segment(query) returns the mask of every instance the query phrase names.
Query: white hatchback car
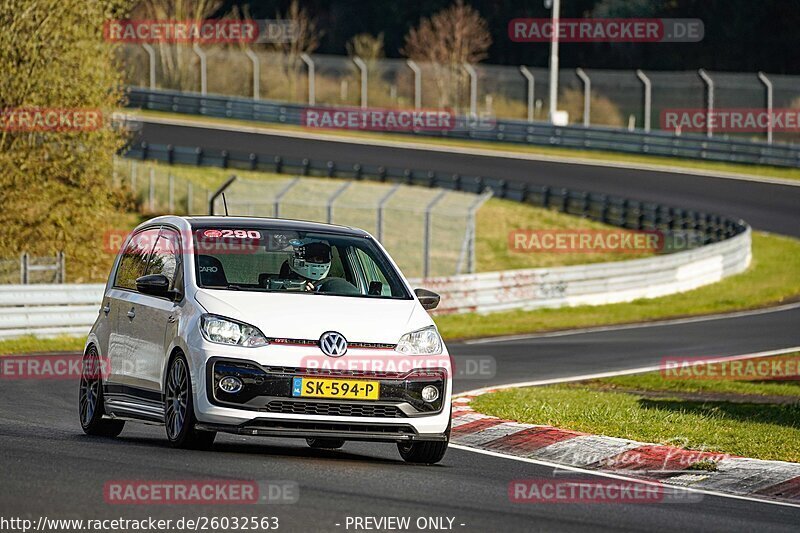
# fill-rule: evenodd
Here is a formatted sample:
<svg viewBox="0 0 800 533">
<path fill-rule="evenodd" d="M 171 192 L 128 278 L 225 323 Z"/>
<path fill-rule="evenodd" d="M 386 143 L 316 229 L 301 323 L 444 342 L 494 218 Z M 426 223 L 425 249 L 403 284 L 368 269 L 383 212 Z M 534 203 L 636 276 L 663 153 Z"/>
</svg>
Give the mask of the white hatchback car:
<svg viewBox="0 0 800 533">
<path fill-rule="evenodd" d="M 148 220 L 133 231 L 118 254 L 106 287 L 99 315 L 86 341 L 79 407 L 81 425 L 87 434 L 117 436 L 127 420 L 164 423 L 169 441 L 176 447 L 210 448 L 218 431 L 240 434 L 306 438 L 311 447 L 339 448 L 348 440 L 395 442 L 406 462 L 436 463 L 445 455 L 450 434 L 452 363 L 442 339 L 427 312 L 440 302 L 437 294 L 421 289 L 412 290 L 382 246 L 370 234 L 355 228 L 289 220 L 234 217 L 164 217 Z"/>
</svg>

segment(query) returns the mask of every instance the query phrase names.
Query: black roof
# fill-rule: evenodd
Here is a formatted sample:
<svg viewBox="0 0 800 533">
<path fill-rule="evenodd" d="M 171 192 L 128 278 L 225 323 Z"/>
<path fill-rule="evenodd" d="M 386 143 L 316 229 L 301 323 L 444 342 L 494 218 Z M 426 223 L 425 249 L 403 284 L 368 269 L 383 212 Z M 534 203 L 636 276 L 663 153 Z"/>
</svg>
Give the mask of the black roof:
<svg viewBox="0 0 800 533">
<path fill-rule="evenodd" d="M 284 219 L 252 217 L 222 216 L 185 217 L 192 227 L 237 228 L 245 229 L 250 228 L 257 229 L 314 232 L 361 236 L 367 236 L 368 233 L 360 229 L 351 227 L 307 221 Z"/>
</svg>

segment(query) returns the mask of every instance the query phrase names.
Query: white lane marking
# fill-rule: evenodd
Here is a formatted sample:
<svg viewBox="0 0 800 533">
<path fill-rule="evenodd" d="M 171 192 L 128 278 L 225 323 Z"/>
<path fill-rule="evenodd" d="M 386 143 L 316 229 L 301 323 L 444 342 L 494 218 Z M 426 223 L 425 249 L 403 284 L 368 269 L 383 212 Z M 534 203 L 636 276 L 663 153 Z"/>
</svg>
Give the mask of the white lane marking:
<svg viewBox="0 0 800 533">
<path fill-rule="evenodd" d="M 795 302 L 774 307 L 767 308 L 693 317 L 627 324 L 591 327 L 549 332 L 512 335 L 464 340 L 461 344 L 488 344 L 542 338 L 566 336 L 609 331 L 619 331 L 644 328 L 686 324 L 735 318 L 754 316 L 779 312 L 800 308 L 800 302 Z"/>
<path fill-rule="evenodd" d="M 476 396 L 491 391 L 522 387 L 529 387 L 571 382 L 642 373 L 661 370 L 661 364 L 636 368 L 566 377 L 537 380 L 500 385 L 495 385 L 455 394 L 454 398 L 466 396 Z M 800 346 L 786 348 L 742 355 L 703 358 L 694 364 L 704 364 L 725 361 L 729 361 L 754 358 L 760 358 L 800 351 Z"/>
<path fill-rule="evenodd" d="M 800 504 L 764 499 L 748 496 L 723 493 L 711 490 L 662 483 L 635 478 L 603 471 L 588 470 L 578 467 L 568 466 L 541 460 L 524 457 L 509 455 L 488 450 L 481 449 L 450 443 L 449 447 L 464 451 L 482 454 L 494 457 L 529 463 L 561 470 L 566 470 L 600 477 L 609 478 L 661 487 L 669 487 L 674 489 L 720 497 L 796 508 L 800 508 Z"/>
<path fill-rule="evenodd" d="M 227 125 L 214 122 L 205 122 L 198 120 L 177 119 L 132 115 L 134 119 L 147 123 L 175 125 L 193 127 L 303 139 L 336 142 L 350 144 L 419 150 L 433 152 L 535 161 L 591 166 L 629 169 L 726 179 L 800 187 L 800 180 L 777 178 L 720 171 L 710 171 L 660 165 L 564 156 L 551 156 L 540 154 L 522 153 L 493 149 L 482 149 L 466 147 L 429 145 L 421 143 L 369 138 L 364 138 L 318 133 L 290 131 L 266 127 L 239 125 Z"/>
</svg>

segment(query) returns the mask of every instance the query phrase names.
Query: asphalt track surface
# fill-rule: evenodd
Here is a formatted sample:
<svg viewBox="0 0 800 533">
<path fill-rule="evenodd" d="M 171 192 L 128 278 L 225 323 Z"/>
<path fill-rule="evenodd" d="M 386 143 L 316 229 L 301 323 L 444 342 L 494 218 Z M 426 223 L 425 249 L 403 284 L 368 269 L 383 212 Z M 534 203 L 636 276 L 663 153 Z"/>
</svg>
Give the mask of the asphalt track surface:
<svg viewBox="0 0 800 533">
<path fill-rule="evenodd" d="M 454 531 L 798 531 L 800 509 L 710 495 L 695 503 L 617 504 L 518 504 L 508 501 L 508 482 L 523 478 L 551 478 L 565 474 L 548 466 L 450 449 L 440 465 L 429 467 L 405 465 L 393 445 L 349 443 L 340 451 L 314 451 L 299 441 L 220 436 L 212 453 L 168 449 L 161 427 L 129 424 L 117 440 L 83 436 L 77 420 L 77 384 L 68 382 L 4 381 L 0 387 L 0 431 L 3 475 L 0 490 L 0 517 L 63 518 L 172 518 L 206 516 L 279 516 L 282 531 L 355 531 L 344 527 L 348 516 L 398 516 L 454 518 Z M 387 164 L 471 174 L 506 177 L 612 193 L 739 216 L 758 228 L 795 235 L 799 233 L 800 188 L 662 173 L 432 153 L 303 141 L 261 136 L 147 125 L 143 133 L 148 142 L 179 144 Z M 707 321 L 657 325 L 449 346 L 456 356 L 492 356 L 496 362 L 496 375 L 457 379 L 456 389 L 462 391 L 489 385 L 649 366 L 668 356 L 733 355 L 800 345 L 800 309 L 793 307 L 781 311 Z M 121 506 L 104 503 L 103 483 L 123 479 L 210 479 L 296 480 L 300 485 L 300 502 L 290 505 L 256 506 Z"/>
</svg>

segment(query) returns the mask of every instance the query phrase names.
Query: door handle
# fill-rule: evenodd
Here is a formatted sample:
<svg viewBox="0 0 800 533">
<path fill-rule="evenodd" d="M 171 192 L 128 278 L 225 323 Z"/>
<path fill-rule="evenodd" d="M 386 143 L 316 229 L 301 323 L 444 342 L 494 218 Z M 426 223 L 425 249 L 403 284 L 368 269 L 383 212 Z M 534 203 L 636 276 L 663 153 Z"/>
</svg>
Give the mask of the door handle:
<svg viewBox="0 0 800 533">
<path fill-rule="evenodd" d="M 131 310 L 127 312 L 127 317 L 131 319 L 133 319 L 135 316 L 135 309 L 133 308 L 131 308 Z"/>
<path fill-rule="evenodd" d="M 170 323 L 174 323 L 176 321 L 176 317 L 174 315 L 170 315 L 168 318 L 168 322 Z"/>
<path fill-rule="evenodd" d="M 110 311 L 110 304 L 106 303 L 105 306 L 102 307 L 102 312 L 106 315 L 108 315 Z"/>
</svg>

